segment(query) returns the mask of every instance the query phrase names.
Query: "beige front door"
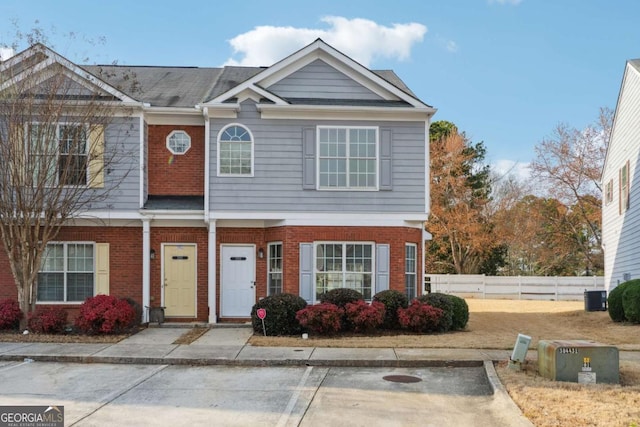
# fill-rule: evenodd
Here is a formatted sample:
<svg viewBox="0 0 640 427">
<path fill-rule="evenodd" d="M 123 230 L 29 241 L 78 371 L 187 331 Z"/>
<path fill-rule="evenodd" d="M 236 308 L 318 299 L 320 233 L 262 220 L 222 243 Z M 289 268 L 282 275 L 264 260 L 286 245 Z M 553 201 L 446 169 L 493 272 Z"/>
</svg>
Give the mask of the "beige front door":
<svg viewBox="0 0 640 427">
<path fill-rule="evenodd" d="M 163 280 L 165 316 L 182 317 L 196 317 L 196 246 L 192 245 L 168 244 L 164 246 L 164 263 Z"/>
</svg>

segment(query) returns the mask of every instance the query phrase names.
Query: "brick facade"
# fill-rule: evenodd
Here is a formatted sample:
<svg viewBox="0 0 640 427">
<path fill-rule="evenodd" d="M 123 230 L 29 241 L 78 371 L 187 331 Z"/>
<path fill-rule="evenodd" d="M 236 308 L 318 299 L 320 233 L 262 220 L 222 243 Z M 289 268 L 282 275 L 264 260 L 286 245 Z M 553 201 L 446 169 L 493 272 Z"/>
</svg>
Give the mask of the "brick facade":
<svg viewBox="0 0 640 427">
<path fill-rule="evenodd" d="M 204 138 L 204 126 L 155 125 L 148 125 L 148 188 L 149 194 L 160 195 L 204 196 Z M 183 130 L 191 137 L 191 147 L 184 155 L 173 155 L 166 146 L 166 141 L 169 134 L 176 130 Z"/>
<path fill-rule="evenodd" d="M 268 243 L 281 242 L 283 246 L 283 290 L 288 293 L 299 294 L 299 243 L 311 243 L 315 241 L 362 242 L 371 242 L 390 245 L 390 269 L 389 288 L 404 292 L 405 282 L 405 243 L 416 243 L 418 249 L 417 258 L 419 267 L 422 255 L 421 230 L 407 227 L 329 227 L 294 226 L 266 228 L 218 228 L 216 232 L 217 239 L 216 280 L 216 313 L 220 313 L 221 244 L 251 244 L 264 251 L 264 258 L 256 257 L 256 299 L 267 296 L 267 277 Z M 142 305 L 142 227 L 64 227 L 55 241 L 80 241 L 110 244 L 110 294 L 117 297 L 129 297 Z M 196 318 L 171 318 L 171 321 L 207 321 L 209 316 L 208 297 L 208 230 L 204 227 L 150 227 L 150 245 L 156 255 L 150 262 L 150 306 L 160 306 L 162 301 L 162 258 L 162 244 L 174 243 L 195 244 L 197 253 L 197 294 Z M 17 293 L 6 256 L 0 256 L 0 298 L 17 298 Z M 64 304 L 72 321 L 80 304 Z"/>
</svg>

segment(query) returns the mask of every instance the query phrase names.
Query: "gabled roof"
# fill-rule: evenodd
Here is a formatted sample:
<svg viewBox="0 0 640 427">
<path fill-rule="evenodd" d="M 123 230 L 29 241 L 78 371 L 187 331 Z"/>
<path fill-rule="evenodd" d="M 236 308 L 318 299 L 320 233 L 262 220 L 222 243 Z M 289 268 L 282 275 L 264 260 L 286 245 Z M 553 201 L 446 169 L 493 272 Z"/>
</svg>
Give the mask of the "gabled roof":
<svg viewBox="0 0 640 427">
<path fill-rule="evenodd" d="M 0 70 L 12 69 L 19 78 L 21 71 L 20 66 L 32 59 L 31 65 L 43 69 L 58 63 L 65 74 L 79 84 L 93 90 L 98 90 L 125 103 L 143 103 L 151 107 L 192 109 L 197 106 L 224 105 L 237 102 L 237 95 L 250 93 L 261 102 L 288 106 L 304 104 L 311 106 L 410 107 L 432 109 L 419 100 L 392 70 L 370 70 L 325 43 L 320 38 L 309 45 L 269 67 L 246 67 L 236 66 L 214 67 L 131 66 L 115 65 L 76 65 L 42 44 L 37 44 L 0 64 Z M 319 57 L 372 91 L 382 95 L 380 101 L 298 98 L 282 99 L 267 88 Z"/>
<path fill-rule="evenodd" d="M 601 174 L 601 182 L 604 178 L 605 170 L 606 170 L 612 145 L 614 138 L 620 105 L 627 76 L 630 71 L 640 74 L 640 59 L 633 59 L 626 62 L 618 97 L 617 101 L 611 129 L 611 134 L 609 140 L 609 144 L 607 147 L 604 161 Z"/>
<path fill-rule="evenodd" d="M 215 105 L 227 102 L 245 91 L 254 91 L 266 97 L 268 101 L 277 104 L 289 104 L 274 94 L 265 94 L 265 89 L 317 59 L 321 59 L 385 99 L 395 101 L 404 101 L 410 106 L 430 109 L 431 107 L 421 101 L 402 84 L 398 84 L 400 80 L 394 72 L 382 71 L 376 73 L 363 66 L 346 55 L 327 44 L 321 39 L 317 40 L 282 60 L 258 73 L 241 83 L 218 95 L 213 94 L 211 99 L 203 103 L 203 106 Z"/>
<path fill-rule="evenodd" d="M 115 99 L 125 103 L 138 103 L 135 99 L 86 70 L 82 68 L 45 46 L 38 43 L 28 48 L 0 64 L 0 72 L 7 76 L 0 84 L 0 92 L 28 78 L 41 82 L 51 77 L 47 70 L 53 70 L 57 73 L 61 73 L 75 83 L 106 99 Z"/>
</svg>

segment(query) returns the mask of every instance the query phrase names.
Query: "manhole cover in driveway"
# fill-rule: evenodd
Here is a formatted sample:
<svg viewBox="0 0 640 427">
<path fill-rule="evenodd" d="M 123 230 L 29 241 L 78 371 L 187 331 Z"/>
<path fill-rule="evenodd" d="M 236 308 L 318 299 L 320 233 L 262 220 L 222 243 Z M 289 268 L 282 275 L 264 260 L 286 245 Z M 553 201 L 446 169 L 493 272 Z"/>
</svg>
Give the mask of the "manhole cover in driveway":
<svg viewBox="0 0 640 427">
<path fill-rule="evenodd" d="M 423 380 L 419 378 L 414 376 L 406 375 L 387 375 L 389 376 L 384 376 L 383 379 L 387 381 L 399 383 L 415 383 L 420 382 Z"/>
</svg>

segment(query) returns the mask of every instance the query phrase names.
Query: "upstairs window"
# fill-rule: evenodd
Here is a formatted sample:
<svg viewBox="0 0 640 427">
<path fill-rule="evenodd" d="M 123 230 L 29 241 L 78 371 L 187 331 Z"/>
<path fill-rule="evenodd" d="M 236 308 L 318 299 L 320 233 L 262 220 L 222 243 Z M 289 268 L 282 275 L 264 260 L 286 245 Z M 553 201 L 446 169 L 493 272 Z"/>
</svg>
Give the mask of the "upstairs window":
<svg viewBox="0 0 640 427">
<path fill-rule="evenodd" d="M 87 185 L 88 149 L 88 134 L 87 127 L 83 125 L 65 124 L 50 125 L 34 123 L 29 126 L 27 146 L 28 153 L 31 159 L 29 168 L 33 178 L 33 185 L 36 186 L 40 183 L 45 183 L 49 186 L 64 185 L 72 186 L 77 185 Z"/>
<path fill-rule="evenodd" d="M 218 139 L 218 176 L 253 176 L 253 138 L 249 130 L 241 125 L 234 124 L 226 127 L 221 130 Z"/>
<path fill-rule="evenodd" d="M 606 185 L 605 188 L 605 205 L 606 205 L 610 204 L 613 200 L 613 180 L 609 180 Z"/>
<path fill-rule="evenodd" d="M 168 136 L 166 142 L 167 149 L 174 155 L 181 155 L 186 153 L 191 147 L 191 139 L 189 135 L 184 131 L 180 131 L 172 131 Z"/>
<path fill-rule="evenodd" d="M 619 203 L 619 210 L 620 214 L 626 211 L 629 207 L 629 198 L 630 200 L 629 191 L 629 162 L 628 160 L 620 170 L 619 175 L 620 184 L 619 187 L 619 194 L 620 198 Z"/>
<path fill-rule="evenodd" d="M 378 160 L 378 133 L 377 128 L 359 127 L 318 127 L 318 165 L 319 189 L 353 189 L 376 190 L 378 186 L 378 174 L 377 170 Z"/>
</svg>

